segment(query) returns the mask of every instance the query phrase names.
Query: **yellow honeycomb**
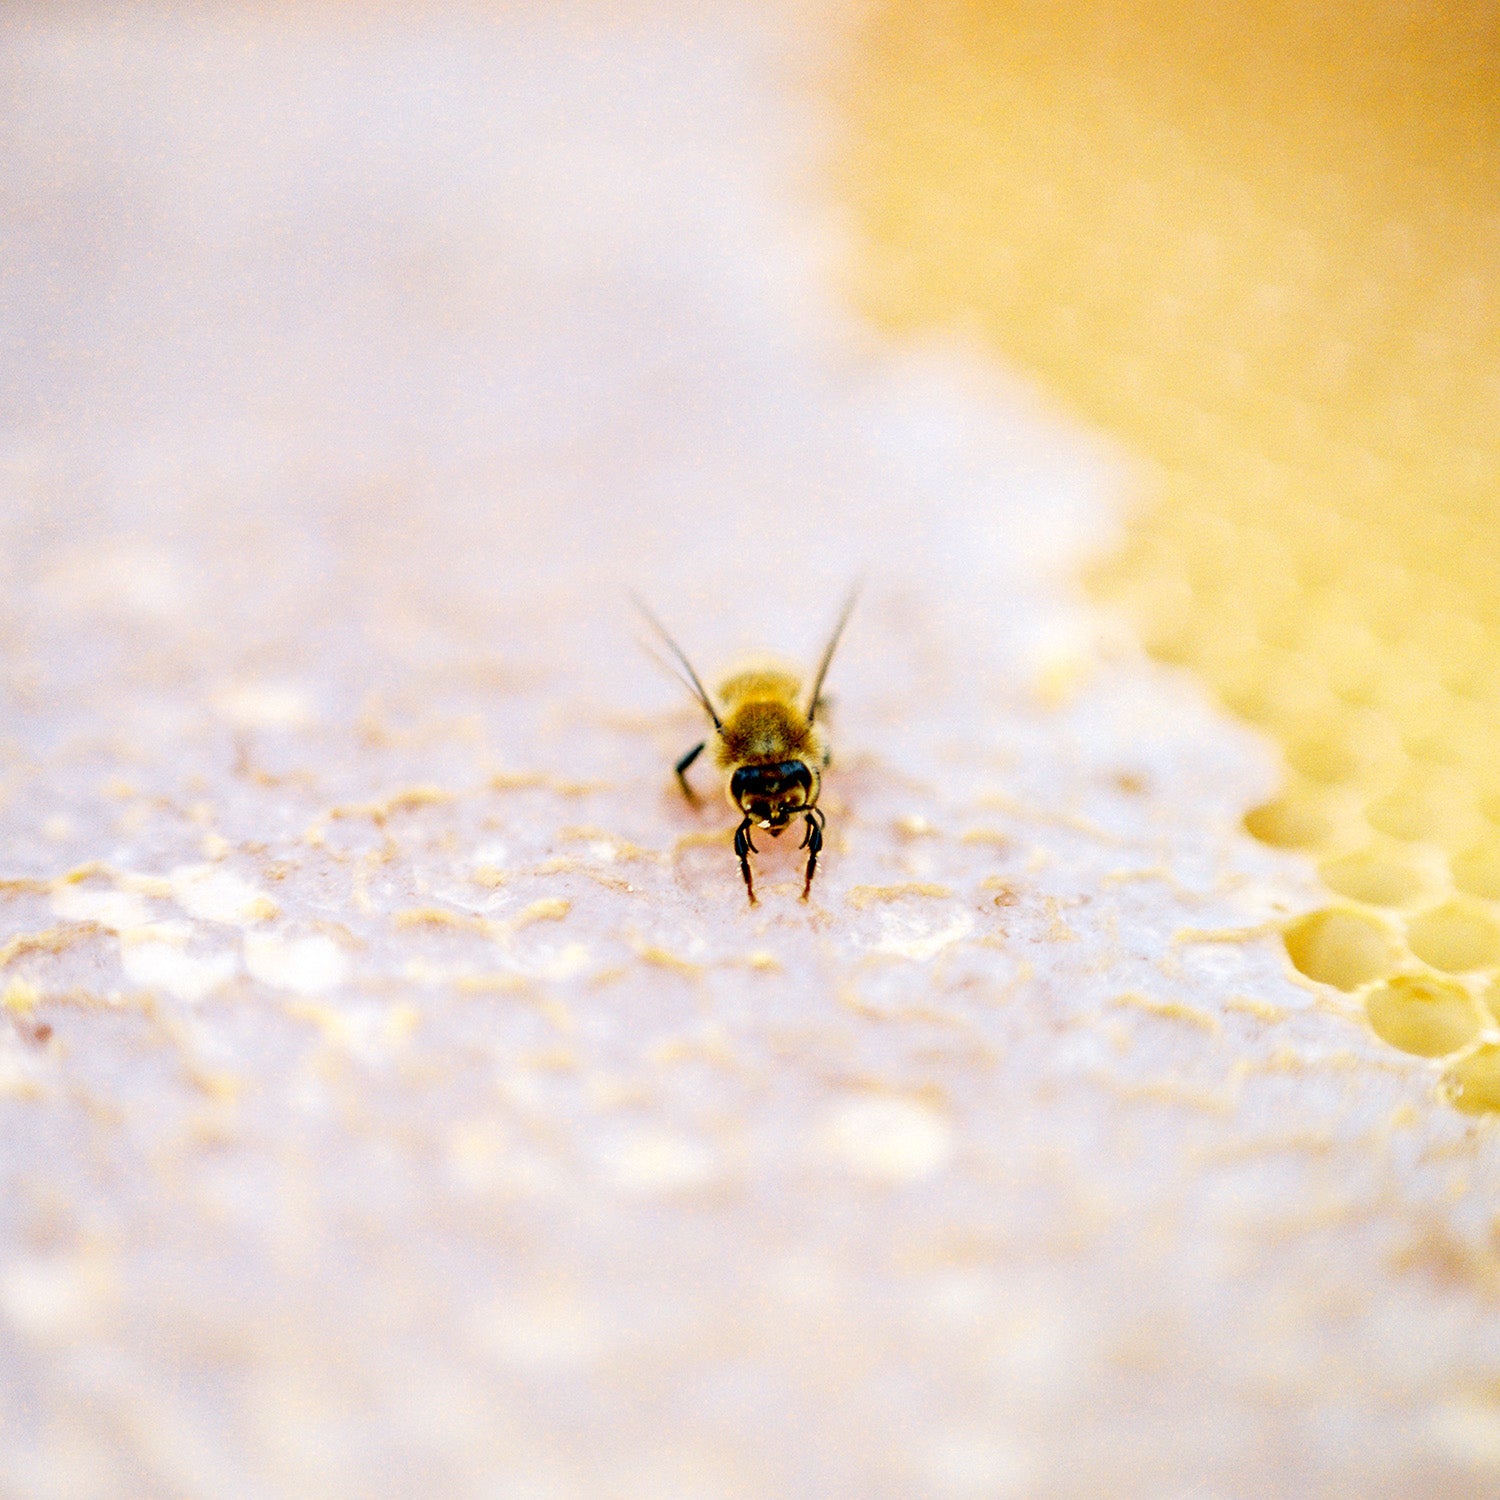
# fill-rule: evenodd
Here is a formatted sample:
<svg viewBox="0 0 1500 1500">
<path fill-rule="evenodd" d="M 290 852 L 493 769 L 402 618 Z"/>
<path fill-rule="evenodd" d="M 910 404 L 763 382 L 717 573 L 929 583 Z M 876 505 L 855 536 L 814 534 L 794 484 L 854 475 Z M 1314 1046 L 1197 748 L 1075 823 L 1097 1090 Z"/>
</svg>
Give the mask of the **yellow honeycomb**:
<svg viewBox="0 0 1500 1500">
<path fill-rule="evenodd" d="M 1380 1037 L 1412 1054 L 1446 1058 L 1445 1089 L 1463 1109 L 1500 1109 L 1500 307 L 1500 15 L 1487 3 L 1232 4 L 1208 8 L 1175 0 L 1124 0 L 1081 7 L 972 0 L 884 4 L 861 36 L 846 98 L 854 122 L 846 181 L 867 245 L 856 294 L 886 326 L 963 325 L 1033 372 L 1089 420 L 1119 435 L 1152 465 L 1150 501 L 1096 582 L 1132 612 L 1153 655 L 1198 671 L 1225 705 L 1278 740 L 1287 766 L 1280 794 L 1244 818 L 1255 838 L 1312 855 L 1330 892 L 1328 904 L 1287 927 L 1287 955 L 1304 975 L 1355 997 Z"/>
</svg>

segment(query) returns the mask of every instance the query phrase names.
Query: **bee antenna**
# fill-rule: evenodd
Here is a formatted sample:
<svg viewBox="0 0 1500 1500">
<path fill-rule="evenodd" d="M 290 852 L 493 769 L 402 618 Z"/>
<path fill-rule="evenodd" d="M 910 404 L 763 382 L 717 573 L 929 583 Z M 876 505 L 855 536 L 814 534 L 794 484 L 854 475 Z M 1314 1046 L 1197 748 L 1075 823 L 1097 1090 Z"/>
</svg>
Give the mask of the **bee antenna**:
<svg viewBox="0 0 1500 1500">
<path fill-rule="evenodd" d="M 722 733 L 723 725 L 710 697 L 685 654 L 662 624 L 639 597 L 632 590 L 629 596 L 636 609 L 681 666 L 682 671 L 650 653 L 655 659 L 688 687 L 709 715 L 717 731 Z"/>
<path fill-rule="evenodd" d="M 855 582 L 848 593 L 822 656 L 812 687 L 807 714 L 808 723 L 814 721 L 823 683 L 844 629 L 863 588 L 863 578 Z"/>
</svg>

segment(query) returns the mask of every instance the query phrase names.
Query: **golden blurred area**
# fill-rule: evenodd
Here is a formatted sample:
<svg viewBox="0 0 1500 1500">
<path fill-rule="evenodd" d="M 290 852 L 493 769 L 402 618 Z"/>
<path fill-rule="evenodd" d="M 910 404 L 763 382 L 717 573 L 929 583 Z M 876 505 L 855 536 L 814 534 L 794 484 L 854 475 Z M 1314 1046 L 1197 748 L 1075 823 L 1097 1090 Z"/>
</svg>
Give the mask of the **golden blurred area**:
<svg viewBox="0 0 1500 1500">
<path fill-rule="evenodd" d="M 1248 831 L 1273 846 L 1305 849 L 1319 861 L 1331 905 L 1288 929 L 1288 953 L 1302 973 L 1365 1002 L 1377 1032 L 1409 1053 L 1450 1055 L 1449 1091 L 1461 1106 L 1488 1107 L 1500 1094 L 1486 990 L 1500 962 L 1500 589 L 1500 316 L 1500 19 L 1488 5 L 1208 6 L 1146 0 L 1078 7 L 942 2 L 883 6 L 866 32 L 846 94 L 855 122 L 845 176 L 867 250 L 854 275 L 861 305 L 896 331 L 937 324 L 970 329 L 1149 464 L 1148 501 L 1095 581 L 1132 613 L 1153 656 L 1195 669 L 1226 706 L 1276 737 L 1287 761 L 1281 795 L 1246 815 Z"/>
</svg>

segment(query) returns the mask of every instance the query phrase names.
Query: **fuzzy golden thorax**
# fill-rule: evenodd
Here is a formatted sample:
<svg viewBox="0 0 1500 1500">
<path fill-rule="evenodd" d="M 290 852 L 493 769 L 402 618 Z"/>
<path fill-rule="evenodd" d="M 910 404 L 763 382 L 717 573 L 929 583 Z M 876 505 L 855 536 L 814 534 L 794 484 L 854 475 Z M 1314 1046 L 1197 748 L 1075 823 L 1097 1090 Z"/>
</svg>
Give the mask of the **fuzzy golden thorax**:
<svg viewBox="0 0 1500 1500">
<path fill-rule="evenodd" d="M 809 720 L 799 701 L 802 686 L 796 676 L 778 669 L 766 668 L 741 672 L 727 679 L 719 688 L 719 698 L 725 710 L 717 751 L 717 760 L 724 770 L 741 764 L 770 763 L 797 759 L 822 764 L 822 736 Z"/>
</svg>

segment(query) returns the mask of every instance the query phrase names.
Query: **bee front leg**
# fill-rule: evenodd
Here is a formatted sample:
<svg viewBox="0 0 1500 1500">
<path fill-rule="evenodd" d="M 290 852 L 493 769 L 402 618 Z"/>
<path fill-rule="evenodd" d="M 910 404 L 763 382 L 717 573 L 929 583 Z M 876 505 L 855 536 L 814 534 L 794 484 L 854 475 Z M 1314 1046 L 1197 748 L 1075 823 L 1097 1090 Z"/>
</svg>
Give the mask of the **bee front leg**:
<svg viewBox="0 0 1500 1500">
<path fill-rule="evenodd" d="M 752 842 L 750 831 L 752 824 L 751 818 L 747 815 L 737 829 L 734 838 L 734 848 L 739 860 L 750 904 L 757 904 L 757 899 L 754 893 L 752 875 L 748 857 L 749 852 L 758 852 Z"/>
<path fill-rule="evenodd" d="M 823 845 L 823 827 L 825 819 L 821 811 L 815 808 L 810 810 L 805 814 L 806 832 L 801 847 L 808 849 L 809 854 L 802 900 L 809 900 L 810 888 L 815 872 L 818 855 Z"/>
<path fill-rule="evenodd" d="M 689 803 L 696 806 L 698 802 L 698 797 L 686 779 L 686 772 L 706 746 L 706 741 L 699 743 L 691 749 L 676 763 L 675 772 L 685 796 Z"/>
</svg>

